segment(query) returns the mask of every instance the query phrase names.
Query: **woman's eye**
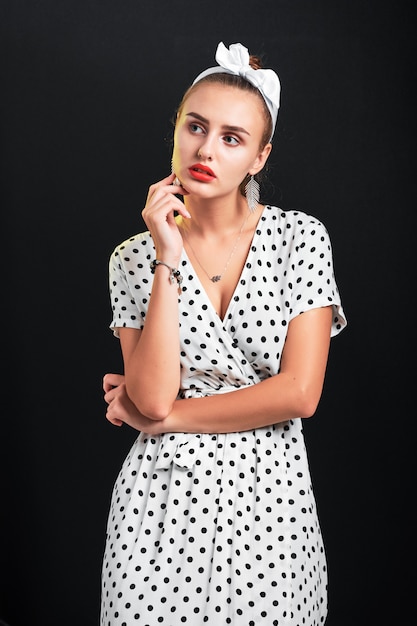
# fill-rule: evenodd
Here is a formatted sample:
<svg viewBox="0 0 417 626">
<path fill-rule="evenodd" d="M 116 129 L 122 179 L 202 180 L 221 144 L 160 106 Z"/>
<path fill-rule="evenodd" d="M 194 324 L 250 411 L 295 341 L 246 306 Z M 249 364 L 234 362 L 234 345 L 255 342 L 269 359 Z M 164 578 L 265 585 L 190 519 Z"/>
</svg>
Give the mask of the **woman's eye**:
<svg viewBox="0 0 417 626">
<path fill-rule="evenodd" d="M 238 139 L 236 137 L 230 136 L 225 136 L 224 139 L 225 143 L 229 144 L 230 145 L 238 145 L 239 143 Z"/>
<path fill-rule="evenodd" d="M 197 134 L 204 132 L 204 131 L 202 128 L 202 127 L 195 123 L 191 123 L 190 125 L 190 129 L 192 133 Z"/>
</svg>

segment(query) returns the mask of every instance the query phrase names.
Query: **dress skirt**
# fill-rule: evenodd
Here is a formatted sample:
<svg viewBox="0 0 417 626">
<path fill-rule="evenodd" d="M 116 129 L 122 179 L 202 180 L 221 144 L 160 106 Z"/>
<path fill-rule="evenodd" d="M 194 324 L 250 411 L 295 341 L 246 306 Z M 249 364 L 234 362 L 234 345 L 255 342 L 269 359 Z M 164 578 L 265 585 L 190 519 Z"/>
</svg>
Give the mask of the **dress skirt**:
<svg viewBox="0 0 417 626">
<path fill-rule="evenodd" d="M 248 626 L 317 626 L 324 623 L 327 611 L 327 586 L 326 561 L 311 483 L 300 419 L 252 431 L 214 435 L 167 434 L 151 437 L 141 433 L 130 450 L 114 486 L 108 525 L 103 568 L 101 626 L 181 626 L 219 625 Z"/>
</svg>

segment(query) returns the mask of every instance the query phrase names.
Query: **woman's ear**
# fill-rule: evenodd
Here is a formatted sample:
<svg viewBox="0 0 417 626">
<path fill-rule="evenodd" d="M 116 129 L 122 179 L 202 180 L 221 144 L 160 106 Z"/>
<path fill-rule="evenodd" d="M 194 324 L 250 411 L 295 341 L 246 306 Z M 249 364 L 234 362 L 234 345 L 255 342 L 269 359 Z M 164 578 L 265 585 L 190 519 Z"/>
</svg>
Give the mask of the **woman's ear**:
<svg viewBox="0 0 417 626">
<path fill-rule="evenodd" d="M 252 167 L 248 172 L 250 175 L 254 175 L 258 173 L 258 172 L 262 170 L 271 152 L 272 148 L 272 144 L 268 143 L 258 155 Z"/>
</svg>

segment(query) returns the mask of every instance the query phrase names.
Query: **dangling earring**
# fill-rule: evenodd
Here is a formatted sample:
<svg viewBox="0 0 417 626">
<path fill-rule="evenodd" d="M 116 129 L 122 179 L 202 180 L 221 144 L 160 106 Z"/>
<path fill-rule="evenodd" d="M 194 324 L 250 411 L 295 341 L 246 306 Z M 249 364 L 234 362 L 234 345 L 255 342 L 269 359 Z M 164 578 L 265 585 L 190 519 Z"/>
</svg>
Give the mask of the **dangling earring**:
<svg viewBox="0 0 417 626">
<path fill-rule="evenodd" d="M 177 176 L 176 176 L 172 184 L 175 185 L 180 186 L 181 184 Z M 171 172 L 174 173 L 173 160 L 172 158 L 171 161 Z"/>
<path fill-rule="evenodd" d="M 245 187 L 245 193 L 250 212 L 253 213 L 256 209 L 259 202 L 260 192 L 260 188 L 259 184 L 256 180 L 253 175 L 251 175 Z"/>
</svg>

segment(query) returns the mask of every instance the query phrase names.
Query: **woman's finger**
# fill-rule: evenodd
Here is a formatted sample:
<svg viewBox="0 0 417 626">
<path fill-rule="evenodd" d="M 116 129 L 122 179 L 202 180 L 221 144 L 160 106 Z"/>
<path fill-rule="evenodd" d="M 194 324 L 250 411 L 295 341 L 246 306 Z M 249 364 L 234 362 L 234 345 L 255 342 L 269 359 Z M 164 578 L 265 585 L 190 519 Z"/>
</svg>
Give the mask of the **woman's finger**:
<svg viewBox="0 0 417 626">
<path fill-rule="evenodd" d="M 124 375 L 115 373 L 106 373 L 103 377 L 103 390 L 106 392 L 110 391 L 113 388 L 118 386 L 124 382 Z"/>
</svg>

